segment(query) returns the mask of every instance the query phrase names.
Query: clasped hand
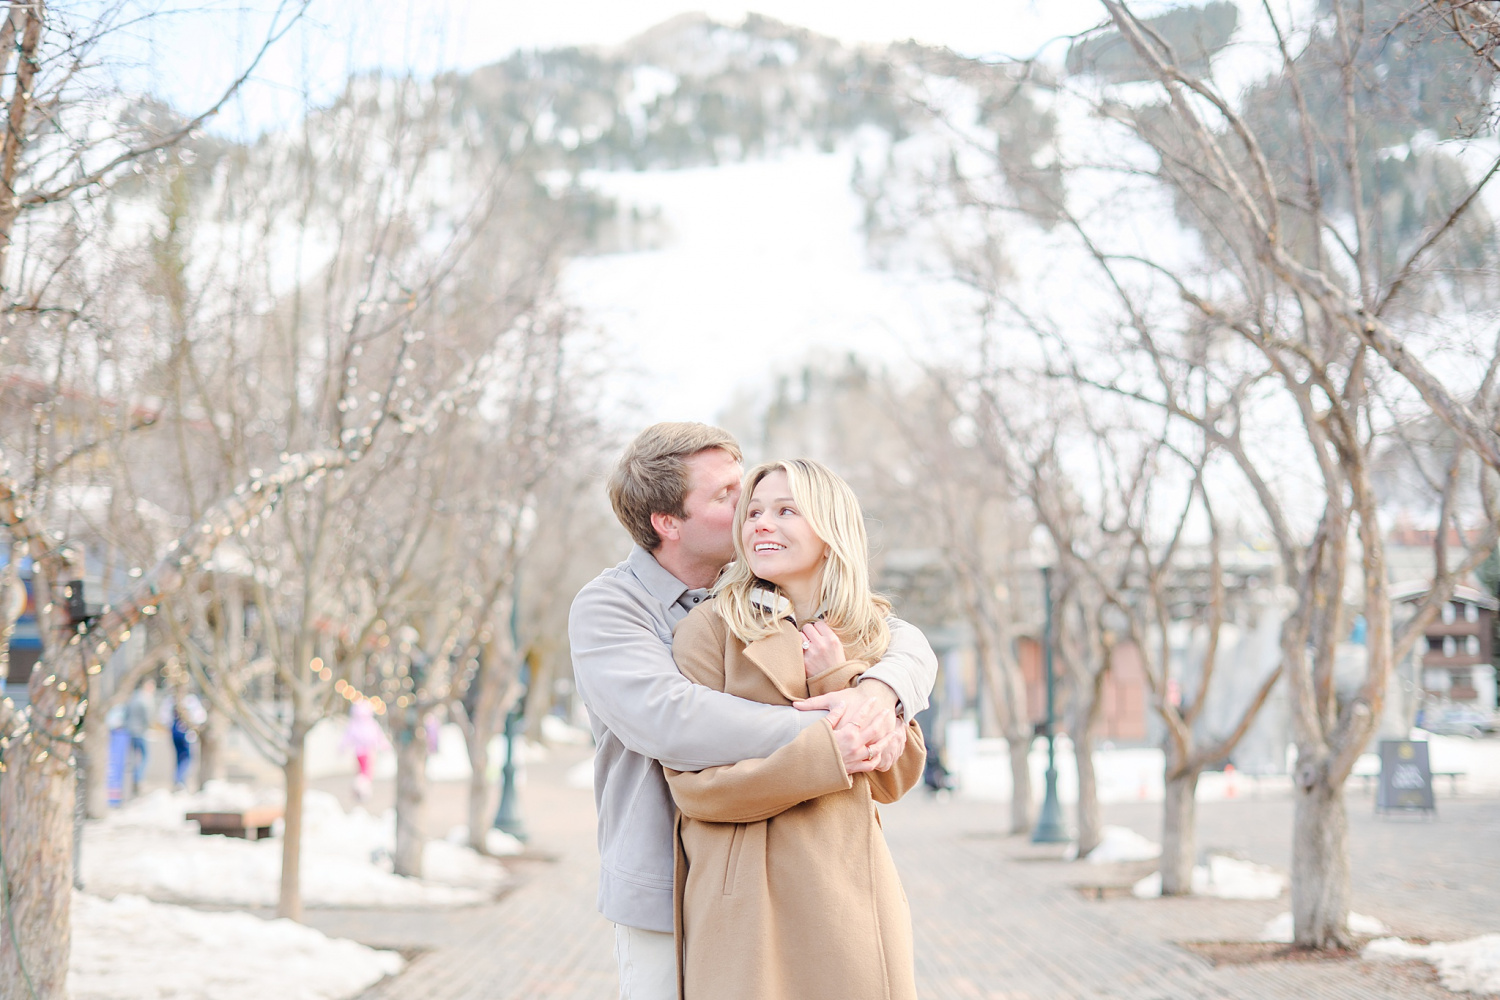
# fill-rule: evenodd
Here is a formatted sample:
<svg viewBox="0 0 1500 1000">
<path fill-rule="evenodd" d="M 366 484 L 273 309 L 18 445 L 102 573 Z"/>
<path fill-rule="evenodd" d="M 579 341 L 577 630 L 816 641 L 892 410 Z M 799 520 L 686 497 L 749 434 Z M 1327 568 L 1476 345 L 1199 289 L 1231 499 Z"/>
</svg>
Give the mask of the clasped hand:
<svg viewBox="0 0 1500 1000">
<path fill-rule="evenodd" d="M 794 707 L 804 711 L 826 710 L 848 774 L 890 769 L 905 751 L 906 729 L 894 713 L 897 699 L 894 691 L 881 681 L 867 678 L 854 687 L 795 702 Z M 843 647 L 836 634 L 821 620 L 803 626 L 805 672 L 810 678 L 844 663 Z"/>
</svg>

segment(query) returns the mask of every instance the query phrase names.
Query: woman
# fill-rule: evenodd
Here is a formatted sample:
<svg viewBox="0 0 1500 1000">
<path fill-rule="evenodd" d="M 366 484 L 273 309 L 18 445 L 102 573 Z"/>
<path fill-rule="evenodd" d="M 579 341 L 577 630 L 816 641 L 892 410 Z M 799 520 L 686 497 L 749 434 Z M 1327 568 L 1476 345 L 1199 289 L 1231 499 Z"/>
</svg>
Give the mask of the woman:
<svg viewBox="0 0 1500 1000">
<path fill-rule="evenodd" d="M 689 1000 L 771 1000 L 816 997 L 822 1000 L 914 1000 L 913 946 L 906 898 L 880 830 L 876 804 L 895 801 L 921 779 L 925 753 L 919 728 L 908 729 L 906 749 L 891 772 L 847 774 L 828 722 L 823 721 L 769 758 L 695 772 L 665 771 L 679 810 L 675 890 L 681 994 Z M 712 599 L 679 624 L 672 643 L 676 663 L 689 680 L 753 700 L 779 705 L 848 686 L 887 649 L 889 603 L 869 591 L 867 539 L 858 500 L 843 480 L 819 463 L 799 460 L 763 464 L 748 473 L 736 514 L 736 561 L 727 568 Z"/>
</svg>

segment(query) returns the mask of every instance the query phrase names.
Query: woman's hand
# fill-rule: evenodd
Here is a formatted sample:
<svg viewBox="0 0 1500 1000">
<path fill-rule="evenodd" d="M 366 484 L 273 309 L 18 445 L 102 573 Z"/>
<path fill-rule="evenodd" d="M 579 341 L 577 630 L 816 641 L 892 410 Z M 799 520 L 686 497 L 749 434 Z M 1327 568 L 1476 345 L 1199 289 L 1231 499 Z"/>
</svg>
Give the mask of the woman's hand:
<svg viewBox="0 0 1500 1000">
<path fill-rule="evenodd" d="M 842 665 L 846 659 L 841 640 L 825 622 L 817 620 L 801 627 L 805 674 L 809 678 Z"/>
</svg>

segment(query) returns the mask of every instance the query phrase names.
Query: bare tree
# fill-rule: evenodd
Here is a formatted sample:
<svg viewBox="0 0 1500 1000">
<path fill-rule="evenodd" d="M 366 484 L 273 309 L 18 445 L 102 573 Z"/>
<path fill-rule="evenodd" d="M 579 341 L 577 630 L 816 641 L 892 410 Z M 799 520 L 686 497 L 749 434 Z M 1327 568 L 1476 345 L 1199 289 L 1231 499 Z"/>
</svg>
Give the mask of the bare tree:
<svg viewBox="0 0 1500 1000">
<path fill-rule="evenodd" d="M 1107 380 L 1115 389 L 1149 399 L 1203 431 L 1207 445 L 1231 458 L 1259 505 L 1300 599 L 1283 630 L 1283 666 L 1290 686 L 1297 751 L 1293 897 L 1296 944 L 1317 948 L 1346 945 L 1349 873 L 1342 786 L 1380 719 L 1390 669 L 1450 595 L 1453 584 L 1494 545 L 1493 524 L 1458 566 L 1440 550 L 1431 590 L 1419 613 L 1398 632 L 1392 622 L 1378 506 L 1371 476 L 1372 448 L 1403 397 L 1381 366 L 1400 375 L 1488 464 L 1495 464 L 1494 438 L 1424 377 L 1417 355 L 1443 346 L 1429 336 L 1403 341 L 1391 323 L 1403 315 L 1408 333 L 1423 328 L 1410 296 L 1414 288 L 1458 287 L 1479 273 L 1464 266 L 1463 242 L 1481 238 L 1489 223 L 1474 214 L 1473 184 L 1424 229 L 1388 231 L 1372 197 L 1384 189 L 1369 174 L 1375 130 L 1413 121 L 1397 107 L 1396 81 L 1444 60 L 1438 48 L 1413 45 L 1410 59 L 1373 78 L 1356 65 L 1371 34 L 1392 6 L 1369 9 L 1335 1 L 1296 52 L 1269 5 L 1263 10 L 1281 44 L 1280 75 L 1250 95 L 1232 101 L 1180 58 L 1158 27 L 1115 0 L 1104 0 L 1114 27 L 1164 96 L 1164 102 L 1100 103 L 1103 119 L 1120 125 L 1159 157 L 1157 167 L 1124 166 L 1124 174 L 1150 177 L 1171 192 L 1181 216 L 1205 241 L 1211 266 L 1197 274 L 1152 251 L 1114 249 L 1094 227 L 1069 219 L 1123 302 L 1124 327 L 1159 380 L 1148 392 L 1132 375 Z M 1302 460 L 1317 473 L 1323 494 L 1315 531 L 1299 528 L 1265 456 L 1246 432 L 1271 385 L 1306 434 Z M 1333 680 L 1334 652 L 1347 633 L 1345 583 L 1357 579 L 1367 629 L 1365 679 L 1356 694 L 1341 700 Z M 1168 346 L 1160 317 L 1136 293 L 1152 281 L 1185 307 L 1188 336 Z M 1442 126 L 1451 108 L 1425 103 L 1411 128 Z M 1492 389 L 1495 364 L 1480 364 L 1479 400 Z M 1446 525 L 1457 515 L 1445 489 L 1440 515 Z"/>
</svg>

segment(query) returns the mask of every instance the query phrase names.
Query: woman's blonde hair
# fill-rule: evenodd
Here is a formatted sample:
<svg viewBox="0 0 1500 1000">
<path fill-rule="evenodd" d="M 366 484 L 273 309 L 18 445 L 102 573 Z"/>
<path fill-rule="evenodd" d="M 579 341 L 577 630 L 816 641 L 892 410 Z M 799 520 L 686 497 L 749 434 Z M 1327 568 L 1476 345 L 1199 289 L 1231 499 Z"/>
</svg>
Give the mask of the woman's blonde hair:
<svg viewBox="0 0 1500 1000">
<path fill-rule="evenodd" d="M 846 482 L 829 468 L 812 460 L 796 459 L 759 464 L 746 475 L 735 516 L 734 541 L 736 560 L 727 567 L 715 588 L 716 607 L 732 633 L 747 644 L 778 632 L 777 614 L 752 599 L 752 591 L 758 588 L 781 594 L 773 584 L 757 578 L 749 568 L 741 535 L 754 489 L 767 475 L 780 470 L 787 475 L 793 500 L 815 534 L 830 548 L 820 587 L 819 606 L 824 620 L 842 640 L 847 657 L 873 663 L 885 653 L 891 639 L 886 619 L 892 609 L 888 600 L 870 590 L 868 541 L 859 500 Z"/>
</svg>

